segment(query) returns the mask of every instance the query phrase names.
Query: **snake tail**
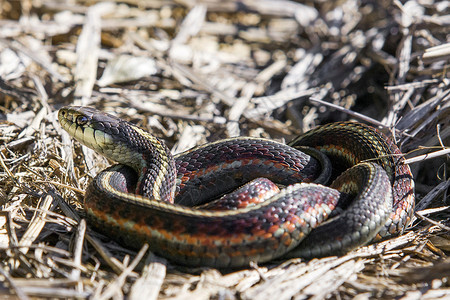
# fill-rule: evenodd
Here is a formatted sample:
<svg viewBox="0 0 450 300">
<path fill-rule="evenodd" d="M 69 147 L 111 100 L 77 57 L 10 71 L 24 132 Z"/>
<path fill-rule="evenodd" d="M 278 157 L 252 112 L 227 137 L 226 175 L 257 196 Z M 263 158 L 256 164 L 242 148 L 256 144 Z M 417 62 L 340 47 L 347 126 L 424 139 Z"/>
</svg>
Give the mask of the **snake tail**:
<svg viewBox="0 0 450 300">
<path fill-rule="evenodd" d="M 303 146 L 308 146 L 316 148 L 326 154 L 331 160 L 333 167 L 334 177 L 344 170 L 361 162 L 373 162 L 379 164 L 386 172 L 392 185 L 393 201 L 392 212 L 385 224 L 376 237 L 377 240 L 385 237 L 403 232 L 411 221 L 415 203 L 414 182 L 412 173 L 408 165 L 404 163 L 405 159 L 402 153 L 391 138 L 385 136 L 385 135 L 374 128 L 364 124 L 352 122 L 338 122 L 324 125 L 310 131 L 298 137 L 290 142 L 289 145 L 294 147 Z"/>
</svg>

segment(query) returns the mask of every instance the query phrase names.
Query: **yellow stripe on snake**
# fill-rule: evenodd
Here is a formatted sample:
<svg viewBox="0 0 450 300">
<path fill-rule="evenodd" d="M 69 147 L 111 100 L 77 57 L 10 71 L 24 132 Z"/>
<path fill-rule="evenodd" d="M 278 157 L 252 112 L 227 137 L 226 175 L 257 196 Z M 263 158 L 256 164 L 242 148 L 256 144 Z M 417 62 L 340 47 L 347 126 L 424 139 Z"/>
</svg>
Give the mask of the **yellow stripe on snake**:
<svg viewBox="0 0 450 300">
<path fill-rule="evenodd" d="M 265 139 L 246 137 L 231 138 L 203 145 L 174 156 L 161 140 L 128 122 L 88 107 L 65 107 L 59 111 L 59 122 L 69 134 L 88 147 L 119 163 L 99 173 L 86 190 L 84 205 L 90 225 L 128 247 L 138 248 L 144 243 L 148 243 L 152 251 L 177 263 L 194 266 L 208 266 L 224 268 L 245 266 L 252 262 L 261 263 L 284 257 L 302 257 L 306 258 L 343 254 L 378 238 L 402 232 L 409 223 L 414 206 L 414 183 L 410 170 L 397 146 L 388 138 L 373 128 L 359 123 L 345 122 L 321 126 L 291 141 L 288 145 Z"/>
</svg>

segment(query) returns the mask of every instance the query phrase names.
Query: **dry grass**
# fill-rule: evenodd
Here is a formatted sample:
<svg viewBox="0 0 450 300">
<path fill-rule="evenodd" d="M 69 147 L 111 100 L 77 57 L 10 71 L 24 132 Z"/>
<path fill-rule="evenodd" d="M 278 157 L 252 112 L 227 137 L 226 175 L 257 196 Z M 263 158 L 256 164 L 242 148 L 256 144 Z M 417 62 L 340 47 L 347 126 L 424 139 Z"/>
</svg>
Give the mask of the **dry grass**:
<svg viewBox="0 0 450 300">
<path fill-rule="evenodd" d="M 110 298 L 273 299 L 341 299 L 358 298 L 444 299 L 450 297 L 449 278 L 449 202 L 450 86 L 448 77 L 450 13 L 449 1 L 308 1 L 305 5 L 290 1 L 249 0 L 235 1 L 174 1 L 166 0 L 121 2 L 26 0 L 22 1 L 0 1 L 0 133 L 0 195 L 2 210 L 0 217 L 0 262 L 1 294 L 13 298 Z M 212 269 L 190 269 L 174 265 L 150 254 L 145 247 L 137 254 L 88 229 L 80 206 L 84 190 L 94 175 L 108 164 L 105 159 L 73 142 L 61 129 L 56 119 L 56 110 L 69 104 L 93 106 L 127 119 L 163 138 L 176 153 L 198 144 L 230 136 L 245 135 L 287 140 L 319 124 L 346 119 L 364 120 L 392 133 L 408 159 L 416 180 L 417 209 L 415 222 L 404 235 L 362 248 L 347 255 L 305 262 L 300 260 L 280 261 L 233 272 L 222 272 Z"/>
</svg>

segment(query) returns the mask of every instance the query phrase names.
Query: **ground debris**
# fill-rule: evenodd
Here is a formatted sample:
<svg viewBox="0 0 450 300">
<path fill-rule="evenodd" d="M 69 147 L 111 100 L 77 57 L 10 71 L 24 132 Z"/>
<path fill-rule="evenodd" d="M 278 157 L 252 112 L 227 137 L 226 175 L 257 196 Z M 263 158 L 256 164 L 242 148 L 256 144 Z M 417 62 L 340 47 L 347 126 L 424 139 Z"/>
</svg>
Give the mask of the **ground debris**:
<svg viewBox="0 0 450 300">
<path fill-rule="evenodd" d="M 174 1 L 170 0 L 109 2 L 40 0 L 36 1 L 0 1 L 0 263 L 1 295 L 14 295 L 21 299 L 51 298 L 212 299 L 338 299 L 363 298 L 442 299 L 450 297 L 449 276 L 449 208 L 450 82 L 448 78 L 450 13 L 449 1 L 430 0 L 426 1 L 310 1 L 304 4 L 288 0 Z M 232 136 L 247 135 L 288 141 L 297 135 L 321 124 L 349 119 L 368 123 L 393 136 L 404 153 L 415 177 L 417 200 L 416 220 L 408 231 L 397 237 L 358 249 L 344 256 L 310 260 L 282 260 L 241 270 L 225 271 L 177 266 L 148 252 L 145 246 L 138 252 L 127 249 L 90 229 L 83 219 L 82 196 L 92 176 L 109 164 L 106 159 L 72 141 L 60 127 L 56 117 L 57 110 L 66 105 L 89 105 L 129 120 L 161 137 L 175 153 L 203 143 Z"/>
</svg>

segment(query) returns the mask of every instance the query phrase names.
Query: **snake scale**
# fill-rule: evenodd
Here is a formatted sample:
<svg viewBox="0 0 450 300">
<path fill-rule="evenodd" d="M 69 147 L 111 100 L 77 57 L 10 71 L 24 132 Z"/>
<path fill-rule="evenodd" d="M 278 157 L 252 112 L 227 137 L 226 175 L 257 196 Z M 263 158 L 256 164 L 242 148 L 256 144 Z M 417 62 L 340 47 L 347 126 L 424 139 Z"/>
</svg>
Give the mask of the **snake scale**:
<svg viewBox="0 0 450 300">
<path fill-rule="evenodd" d="M 402 232 L 410 222 L 414 206 L 414 182 L 410 170 L 395 143 L 372 127 L 358 123 L 349 122 L 333 123 L 316 128 L 293 140 L 288 145 L 266 139 L 247 137 L 230 138 L 199 146 L 174 156 L 160 139 L 132 124 L 113 116 L 88 107 L 65 107 L 59 110 L 58 117 L 63 129 L 83 144 L 119 163 L 100 172 L 90 184 L 85 194 L 84 205 L 89 223 L 98 230 L 132 248 L 138 248 L 144 243 L 148 243 L 152 251 L 177 263 L 193 266 L 207 266 L 223 268 L 247 266 L 251 261 L 261 263 L 282 257 L 314 257 L 343 254 L 370 241 Z"/>
</svg>

